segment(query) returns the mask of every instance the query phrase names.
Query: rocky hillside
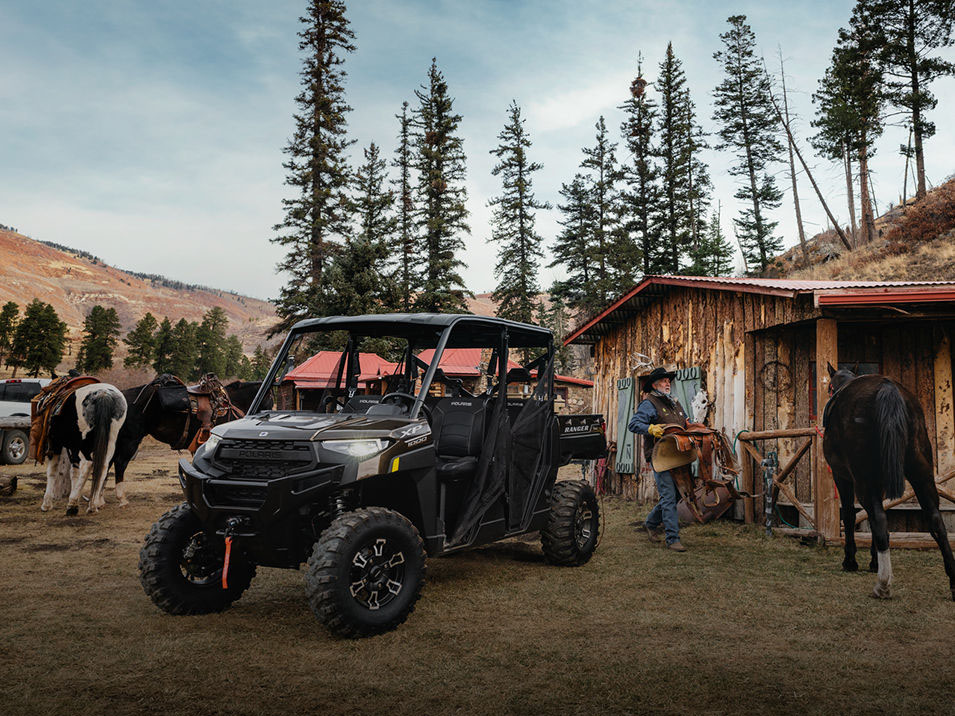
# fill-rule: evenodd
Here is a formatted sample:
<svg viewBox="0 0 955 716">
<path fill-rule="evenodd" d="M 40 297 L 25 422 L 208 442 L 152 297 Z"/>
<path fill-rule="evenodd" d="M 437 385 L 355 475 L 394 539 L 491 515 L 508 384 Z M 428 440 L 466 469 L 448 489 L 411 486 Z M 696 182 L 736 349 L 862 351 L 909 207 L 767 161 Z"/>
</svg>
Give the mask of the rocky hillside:
<svg viewBox="0 0 955 716">
<path fill-rule="evenodd" d="M 9 230 L 0 229 L 0 304 L 13 299 L 22 308 L 35 297 L 52 304 L 60 316 L 69 325 L 71 339 L 78 341 L 85 316 L 95 304 L 116 308 L 125 334 L 147 311 L 161 319 L 165 315 L 175 322 L 181 318 L 197 322 L 210 307 L 222 307 L 229 319 L 228 333 L 236 333 L 249 353 L 264 340 L 264 334 L 276 320 L 274 307 L 268 302 L 223 291 L 182 285 L 155 277 L 141 277 L 107 265 L 95 258 L 81 252 L 51 246 Z"/>
<path fill-rule="evenodd" d="M 893 280 L 925 281 L 940 280 L 955 280 L 955 178 L 931 190 L 922 201 L 910 200 L 906 205 L 894 207 L 876 220 L 877 239 L 871 244 L 847 251 L 833 230 L 816 235 L 806 242 L 811 261 L 807 267 L 801 247 L 797 245 L 778 257 L 768 275 L 810 279 Z"/>
</svg>

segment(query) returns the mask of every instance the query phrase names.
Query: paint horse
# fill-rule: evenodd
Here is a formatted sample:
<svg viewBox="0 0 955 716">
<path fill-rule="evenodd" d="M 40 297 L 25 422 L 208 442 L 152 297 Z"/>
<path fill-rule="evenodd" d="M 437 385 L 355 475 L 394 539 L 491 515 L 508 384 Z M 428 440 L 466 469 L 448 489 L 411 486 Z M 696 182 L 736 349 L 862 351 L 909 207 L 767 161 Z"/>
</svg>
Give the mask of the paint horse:
<svg viewBox="0 0 955 716">
<path fill-rule="evenodd" d="M 188 447 L 201 427 L 196 415 L 191 410 L 186 386 L 178 378 L 164 373 L 147 384 L 128 389 L 123 392 L 129 407 L 128 416 L 119 434 L 113 461 L 116 495 L 121 507 L 128 504 L 125 494 L 124 475 L 128 465 L 135 456 L 143 439 L 148 435 L 176 450 Z M 229 402 L 230 411 L 212 421 L 216 424 L 241 417 L 251 404 L 262 382 L 249 382 L 236 380 L 224 386 Z M 271 408 L 271 396 L 267 396 L 263 408 Z"/>
<path fill-rule="evenodd" d="M 902 495 L 904 487 L 903 479 L 908 479 L 920 504 L 931 534 L 939 546 L 949 580 L 952 597 L 955 601 L 955 560 L 939 509 L 939 498 L 935 486 L 932 453 L 922 409 L 914 395 L 893 380 L 881 375 L 858 376 L 846 369 L 834 370 L 830 364 L 830 397 L 824 412 L 824 455 L 832 470 L 841 501 L 841 514 L 845 531 L 844 571 L 857 571 L 855 536 L 855 495 L 866 511 L 872 532 L 870 571 L 878 571 L 878 580 L 873 592 L 874 598 L 889 599 L 892 576 L 887 519 L 883 506 L 883 498 L 895 499 Z"/>
<path fill-rule="evenodd" d="M 92 383 L 78 388 L 65 399 L 55 415 L 50 418 L 45 435 L 45 456 L 47 460 L 47 487 L 40 510 L 47 511 L 51 508 L 54 500 L 64 496 L 69 486 L 69 498 L 66 514 L 71 516 L 78 514 L 81 493 L 88 477 L 92 479 L 87 513 L 94 513 L 105 504 L 103 492 L 107 471 L 112 460 L 118 435 L 126 419 L 127 403 L 122 393 L 114 386 L 104 383 Z M 61 463 L 65 458 L 69 463 L 69 471 Z"/>
</svg>

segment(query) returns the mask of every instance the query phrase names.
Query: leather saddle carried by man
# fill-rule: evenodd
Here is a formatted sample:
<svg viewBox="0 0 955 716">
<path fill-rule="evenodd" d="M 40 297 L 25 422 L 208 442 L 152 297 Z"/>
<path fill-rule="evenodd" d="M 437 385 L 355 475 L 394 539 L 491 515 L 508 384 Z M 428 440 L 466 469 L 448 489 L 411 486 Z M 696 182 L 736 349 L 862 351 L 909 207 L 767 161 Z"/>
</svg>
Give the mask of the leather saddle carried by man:
<svg viewBox="0 0 955 716">
<path fill-rule="evenodd" d="M 685 429 L 678 425 L 665 425 L 662 434 L 654 446 L 651 460 L 653 469 L 658 472 L 670 471 L 682 498 L 678 505 L 678 515 L 685 520 L 694 520 L 700 523 L 707 522 L 724 514 L 741 495 L 735 487 L 735 479 L 739 472 L 739 467 L 725 435 L 700 423 L 687 422 Z M 699 460 L 699 475 L 694 478 L 690 465 Z"/>
<path fill-rule="evenodd" d="M 74 370 L 68 375 L 62 376 L 45 386 L 41 390 L 31 401 L 31 423 L 29 439 L 29 457 L 43 465 L 46 457 L 46 445 L 50 424 L 53 418 L 60 414 L 67 399 L 81 387 L 100 382 L 96 377 L 77 375 Z"/>
</svg>

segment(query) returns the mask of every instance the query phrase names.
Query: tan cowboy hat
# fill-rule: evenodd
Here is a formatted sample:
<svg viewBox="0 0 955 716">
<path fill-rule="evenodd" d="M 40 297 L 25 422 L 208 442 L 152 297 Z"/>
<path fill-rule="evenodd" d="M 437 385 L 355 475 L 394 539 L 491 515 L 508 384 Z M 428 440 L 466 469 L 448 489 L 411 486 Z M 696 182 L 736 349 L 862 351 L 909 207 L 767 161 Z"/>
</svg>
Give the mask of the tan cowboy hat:
<svg viewBox="0 0 955 716">
<path fill-rule="evenodd" d="M 698 452 L 692 440 L 681 435 L 675 434 L 666 434 L 659 439 L 653 449 L 651 463 L 654 471 L 659 473 L 691 464 L 698 459 Z M 683 431 L 679 426 L 671 426 L 678 430 Z"/>
</svg>

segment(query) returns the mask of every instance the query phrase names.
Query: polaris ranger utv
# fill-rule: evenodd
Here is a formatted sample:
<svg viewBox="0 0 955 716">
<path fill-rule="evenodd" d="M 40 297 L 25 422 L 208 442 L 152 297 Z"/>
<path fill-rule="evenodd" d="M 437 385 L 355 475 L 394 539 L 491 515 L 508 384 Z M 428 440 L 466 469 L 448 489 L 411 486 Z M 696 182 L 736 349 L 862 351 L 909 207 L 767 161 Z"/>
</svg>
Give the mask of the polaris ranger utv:
<svg viewBox="0 0 955 716">
<path fill-rule="evenodd" d="M 371 636 L 397 627 L 413 610 L 425 578 L 425 554 L 437 556 L 540 530 L 544 556 L 555 565 L 581 565 L 589 560 L 598 543 L 599 511 L 593 491 L 584 481 L 556 481 L 558 465 L 573 458 L 594 459 L 606 451 L 601 416 L 569 416 L 562 424 L 554 413 L 554 347 L 551 332 L 532 325 L 469 315 L 396 314 L 310 319 L 293 326 L 245 418 L 219 425 L 191 460 L 179 461 L 179 479 L 187 500 L 162 516 L 147 535 L 138 566 L 145 591 L 162 610 L 176 615 L 219 612 L 237 600 L 253 579 L 257 565 L 298 569 L 304 562 L 307 599 L 316 616 L 337 636 Z M 484 386 L 465 386 L 438 367 L 444 350 L 478 347 Z M 339 353 L 330 379 L 310 386 L 285 374 L 321 348 Z M 359 352 L 376 352 L 395 361 L 393 372 L 371 377 L 381 394 L 366 394 L 370 377 L 361 373 Z M 271 392 L 273 408 L 260 409 Z M 429 362 L 418 356 L 431 348 Z"/>
</svg>

